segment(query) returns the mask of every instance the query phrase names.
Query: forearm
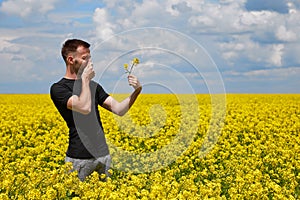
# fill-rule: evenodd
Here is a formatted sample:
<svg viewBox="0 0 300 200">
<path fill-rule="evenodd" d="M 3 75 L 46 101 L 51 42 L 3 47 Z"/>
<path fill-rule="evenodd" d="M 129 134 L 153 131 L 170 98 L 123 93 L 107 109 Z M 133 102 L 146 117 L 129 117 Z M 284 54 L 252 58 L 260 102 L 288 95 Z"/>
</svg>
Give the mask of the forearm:
<svg viewBox="0 0 300 200">
<path fill-rule="evenodd" d="M 89 85 L 90 81 L 91 80 L 82 80 L 81 92 L 79 96 L 74 95 L 69 99 L 68 103 L 68 107 L 74 111 L 79 112 L 83 114 L 89 114 L 91 111 L 91 93 Z"/>
<path fill-rule="evenodd" d="M 112 97 L 111 96 L 106 99 L 103 104 L 103 107 L 113 112 L 113 113 L 118 115 L 121 116 L 125 115 L 134 103 L 141 92 L 142 88 L 142 87 L 139 81 L 135 76 L 131 75 L 129 75 L 128 78 L 129 85 L 130 85 L 134 88 L 134 92 L 127 98 L 120 102 L 117 101 Z"/>
<path fill-rule="evenodd" d="M 82 80 L 82 88 L 81 93 L 79 97 L 79 104 L 80 108 L 88 113 L 91 111 L 91 93 L 89 85 L 90 81 L 91 80 Z"/>
<path fill-rule="evenodd" d="M 138 87 L 140 88 L 135 89 L 133 93 L 128 97 L 122 101 L 120 102 L 117 101 L 111 97 L 107 99 L 104 103 L 104 107 L 111 111 L 115 114 L 121 116 L 125 115 L 134 103 L 141 92 L 142 88 L 143 87 Z"/>
<path fill-rule="evenodd" d="M 140 88 L 135 89 L 135 91 L 128 97 L 120 103 L 121 105 L 119 111 L 119 115 L 122 116 L 128 112 L 128 111 L 134 103 L 139 95 L 142 89 L 142 87 L 138 87 Z"/>
</svg>

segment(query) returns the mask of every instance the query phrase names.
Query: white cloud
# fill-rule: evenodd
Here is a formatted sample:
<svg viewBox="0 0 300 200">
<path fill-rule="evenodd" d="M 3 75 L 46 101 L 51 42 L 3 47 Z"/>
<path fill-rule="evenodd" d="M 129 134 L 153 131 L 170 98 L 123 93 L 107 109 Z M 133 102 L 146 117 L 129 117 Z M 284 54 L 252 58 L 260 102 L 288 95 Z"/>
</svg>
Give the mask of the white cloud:
<svg viewBox="0 0 300 200">
<path fill-rule="evenodd" d="M 31 80 L 32 76 L 32 74 L 28 73 L 32 68 L 33 64 L 32 61 L 28 60 L 24 55 L 5 53 L 0 53 L 1 64 L 0 68 L 1 74 L 1 81 L 2 83 L 7 82 L 19 82 Z"/>
<path fill-rule="evenodd" d="M 173 16 L 179 16 L 180 14 L 180 12 L 178 10 L 174 9 L 173 5 L 178 3 L 181 1 L 179 0 L 167 0 L 166 5 L 166 11 L 172 15 Z"/>
<path fill-rule="evenodd" d="M 256 63 L 256 65 L 263 63 L 264 66 L 273 67 L 279 67 L 283 65 L 283 60 L 284 56 L 285 48 L 284 44 L 263 44 L 256 42 L 252 41 L 250 37 L 241 35 L 242 36 L 235 36 L 233 41 L 228 42 L 224 43 L 220 43 L 220 47 L 222 54 L 223 58 L 230 63 L 236 65 L 234 66 L 241 67 L 234 61 L 241 62 L 249 62 Z"/>
<path fill-rule="evenodd" d="M 230 4 L 234 3 L 238 3 L 239 5 L 243 6 L 244 4 L 247 0 L 220 0 L 220 3 L 229 4 L 230 2 Z"/>
<path fill-rule="evenodd" d="M 247 27 L 255 25 L 260 25 L 258 26 L 269 24 L 272 19 L 276 16 L 276 13 L 269 11 L 252 11 L 248 12 L 243 12 L 243 13 L 240 18 L 240 22 L 242 26 L 243 25 Z"/>
<path fill-rule="evenodd" d="M 2 77 L 0 82 L 18 82 L 42 80 L 47 80 L 47 77 L 54 76 L 53 71 L 57 71 L 55 68 L 57 64 L 54 63 L 59 54 L 59 42 L 61 35 L 57 35 L 43 32 L 43 27 L 34 27 L 30 28 L 24 27 L 26 28 L 18 28 L 14 29 L 4 28 L 0 28 L 0 55 L 1 63 L 0 69 Z M 47 68 L 51 66 L 52 64 L 52 68 Z M 54 41 L 58 43 L 52 42 Z"/>
<path fill-rule="evenodd" d="M 171 14 L 171 16 L 179 17 L 182 13 L 186 13 L 192 10 L 192 8 L 189 2 L 181 0 L 168 0 L 165 5 L 166 11 Z"/>
<path fill-rule="evenodd" d="M 59 1 L 57 0 L 46 0 L 48 1 L 33 0 L 27 1 L 29 0 L 6 0 L 8 1 L 3 1 L 0 8 L 0 11 L 10 15 L 16 15 L 22 17 L 27 17 L 31 15 L 35 15 L 35 17 L 37 13 L 44 14 L 51 10 L 55 9 L 55 3 Z"/>
<path fill-rule="evenodd" d="M 98 44 L 116 34 L 136 28 L 149 27 L 159 27 L 173 29 L 188 35 L 207 48 L 212 55 L 222 71 L 232 70 L 233 75 L 252 69 L 259 69 L 264 68 L 280 70 L 288 66 L 298 66 L 300 62 L 299 52 L 300 44 L 298 33 L 300 32 L 300 15 L 298 2 L 288 1 L 288 12 L 282 13 L 273 11 L 270 9 L 250 11 L 245 7 L 246 0 L 221 0 L 217 1 L 193 0 L 162 0 L 136 1 L 126 0 L 122 1 L 112 0 L 105 0 L 100 3 L 94 3 L 90 0 L 78 0 L 73 2 L 72 10 L 62 7 L 56 10 L 54 6 L 58 6 L 58 0 L 41 1 L 37 0 L 7 0 L 0 3 L 0 11 L 5 20 L 1 21 L 0 36 L 0 56 L 3 61 L 2 66 L 10 65 L 9 70 L 2 68 L 4 76 L 17 80 L 22 78 L 15 75 L 19 70 L 23 75 L 34 79 L 45 78 L 43 74 L 39 75 L 39 70 L 43 71 L 43 66 L 51 67 L 44 61 L 51 57 L 61 61 L 59 50 L 61 42 L 67 37 L 73 37 L 82 38 L 90 41 L 93 47 Z M 111 61 L 121 55 L 123 60 L 133 56 L 140 56 L 146 64 L 151 61 L 171 66 L 178 71 L 187 69 L 179 67 L 176 62 L 182 59 L 182 55 L 189 60 L 200 60 L 197 64 L 205 63 L 205 56 L 199 56 L 202 47 L 196 47 L 186 42 L 182 42 L 185 38 L 176 37 L 158 31 L 148 30 L 147 34 L 137 31 L 129 37 L 123 37 L 119 35 L 105 45 L 101 46 L 103 55 L 97 51 L 93 52 L 93 58 L 99 58 L 95 61 L 99 67 L 108 65 L 106 58 Z M 154 47 L 162 47 L 175 52 L 172 56 L 170 52 L 163 52 L 149 50 L 130 52 L 131 50 L 150 46 Z M 108 68 L 108 73 L 113 77 L 123 72 L 118 67 Z M 53 67 L 49 73 L 60 73 L 61 63 L 52 61 Z M 253 71 L 243 75 L 243 77 L 259 76 L 258 74 L 266 74 L 270 71 Z M 150 75 L 157 76 L 164 71 L 149 71 Z M 184 74 L 192 77 L 196 77 L 194 73 L 186 70 Z M 63 4 L 66 5 L 73 1 L 68 0 Z M 24 63 L 24 69 L 17 68 Z M 41 18 L 44 23 L 36 23 Z M 88 5 L 82 6 L 84 2 L 89 2 Z M 14 28 L 17 26 L 24 28 L 18 29 Z M 291 70 L 287 72 L 300 72 Z M 112 63 L 118 65 L 123 63 Z M 139 74 L 142 78 L 144 74 Z M 13 15 L 17 17 L 8 16 Z"/>
<path fill-rule="evenodd" d="M 205 26 L 211 26 L 211 27 L 215 25 L 215 21 L 211 18 L 207 16 L 193 16 L 189 18 L 188 21 L 192 26 L 197 26 L 199 24 L 203 24 Z"/>
<path fill-rule="evenodd" d="M 285 26 L 281 25 L 277 30 L 276 32 L 276 36 L 279 40 L 288 42 L 292 42 L 297 40 L 297 36 L 296 33 L 292 32 L 294 31 L 287 30 Z"/>
<path fill-rule="evenodd" d="M 20 50 L 21 49 L 17 46 L 9 42 L 10 37 L 0 36 L 0 53 L 18 53 Z"/>
<path fill-rule="evenodd" d="M 273 50 L 272 53 L 270 60 L 270 63 L 274 64 L 272 65 L 279 67 L 277 66 L 282 66 L 282 58 L 283 54 L 284 46 L 283 44 L 277 44 L 275 45 L 274 43 L 272 50 Z"/>
<path fill-rule="evenodd" d="M 135 23 L 133 24 L 135 27 L 148 26 L 155 26 L 167 20 L 165 12 L 165 9 L 158 1 L 154 0 L 150 0 L 148 1 L 143 1 L 142 3 L 135 6 L 131 16 L 130 15 L 130 19 Z"/>
<path fill-rule="evenodd" d="M 104 22 L 98 23 L 97 29 L 105 33 L 105 29 L 109 33 L 131 29 L 136 27 L 151 26 L 173 27 L 178 30 L 192 33 L 199 32 L 207 34 L 199 36 L 216 39 L 212 45 L 220 49 L 214 49 L 214 51 L 219 51 L 226 63 L 220 67 L 225 67 L 229 64 L 240 68 L 243 64 L 242 62 L 265 65 L 269 67 L 276 66 L 282 66 L 285 61 L 284 55 L 288 48 L 281 45 L 277 45 L 279 41 L 295 41 L 297 38 L 295 34 L 298 28 L 291 25 L 297 22 L 297 12 L 293 12 L 293 14 L 285 15 L 275 12 L 263 10 L 259 11 L 248 11 L 243 7 L 246 0 L 234 1 L 221 1 L 220 3 L 205 1 L 193 0 L 189 1 L 183 0 L 170 0 L 166 1 L 154 0 L 149 1 L 135 2 L 129 6 L 126 2 L 121 5 L 115 1 L 107 2 L 111 9 L 113 5 L 114 10 L 120 14 L 120 19 L 116 19 L 109 14 L 109 9 L 101 8 L 105 14 L 102 18 Z M 163 43 L 166 41 L 174 41 L 174 49 L 178 52 L 190 52 L 189 47 L 168 37 L 165 41 L 159 41 Z M 152 44 L 156 44 L 157 40 L 150 36 L 143 39 L 144 40 L 152 39 Z M 136 39 L 139 40 L 139 35 L 135 35 Z M 121 42 L 117 46 L 122 47 Z M 126 8 L 128 12 L 123 12 Z M 110 16 L 108 20 L 107 14 Z"/>
<path fill-rule="evenodd" d="M 10 43 L 6 41 L 4 41 L 0 39 L 0 53 L 11 54 L 16 54 L 20 53 L 21 48 L 18 46 Z"/>
<path fill-rule="evenodd" d="M 255 77 L 261 77 L 259 78 L 267 77 L 270 79 L 279 79 L 283 80 L 289 77 L 293 76 L 297 76 L 297 74 L 300 74 L 300 67 L 291 67 L 289 68 L 269 69 L 260 70 L 256 70 L 243 73 L 244 76 Z"/>
<path fill-rule="evenodd" d="M 117 5 L 119 1 L 117 0 L 103 0 L 103 1 L 108 8 L 112 8 L 117 7 Z"/>
<path fill-rule="evenodd" d="M 293 78 L 297 78 L 300 73 L 300 67 L 290 67 L 288 68 L 278 68 L 262 69 L 247 71 L 245 72 L 229 71 L 222 73 L 226 76 L 240 77 L 239 78 L 239 79 L 243 79 L 248 78 L 254 80 L 285 80 L 289 81 L 289 79 Z"/>
<path fill-rule="evenodd" d="M 100 39 L 105 40 L 112 36 L 114 33 L 114 31 L 115 25 L 114 25 L 110 22 L 109 15 L 106 9 L 100 8 L 96 8 L 95 13 L 94 11 L 93 21 L 95 22 L 96 28 L 96 33 Z"/>
</svg>

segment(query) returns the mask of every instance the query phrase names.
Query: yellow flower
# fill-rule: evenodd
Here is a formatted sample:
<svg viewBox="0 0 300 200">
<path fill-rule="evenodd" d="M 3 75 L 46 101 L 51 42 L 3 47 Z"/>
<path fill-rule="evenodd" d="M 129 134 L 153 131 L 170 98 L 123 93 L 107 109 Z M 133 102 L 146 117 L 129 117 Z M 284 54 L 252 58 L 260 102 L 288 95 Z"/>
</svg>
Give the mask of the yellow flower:
<svg viewBox="0 0 300 200">
<path fill-rule="evenodd" d="M 117 148 L 110 148 L 114 166 L 109 172 L 113 176 L 109 178 L 102 174 L 106 181 L 99 181 L 100 176 L 95 171 L 84 183 L 77 178 L 77 172 L 68 173 L 73 167 L 71 163 L 64 163 L 65 150 L 68 143 L 68 133 L 68 128 L 53 105 L 48 95 L 16 95 L 0 94 L 0 139 L 0 154 L 3 155 L 0 160 L 0 191 L 0 199 L 75 199 L 151 199 L 263 199 L 299 199 L 298 185 L 300 177 L 300 163 L 298 157 L 300 139 L 299 134 L 300 120 L 299 109 L 300 95 L 227 95 L 227 113 L 223 130 L 218 141 L 210 153 L 202 157 L 198 157 L 211 120 L 211 100 L 210 95 L 199 94 L 199 107 L 201 111 L 200 122 L 194 125 L 199 127 L 197 135 L 182 155 L 178 155 L 175 161 L 160 170 L 150 171 L 146 173 L 133 173 L 143 163 L 145 171 L 153 169 L 153 165 L 161 166 L 156 162 L 163 159 L 167 163 L 168 159 L 179 152 L 178 146 L 172 144 L 172 149 L 160 154 L 156 157 L 152 156 L 147 157 L 138 155 L 154 152 L 164 148 L 177 138 L 178 131 L 182 130 L 187 136 L 191 135 L 191 127 L 185 124 L 183 108 L 189 109 L 191 104 L 189 95 L 157 94 L 142 94 L 142 101 L 137 101 L 130 111 L 130 118 L 120 118 L 100 106 L 103 126 L 107 137 L 110 143 Z M 118 154 L 117 147 L 136 154 L 138 156 L 129 160 Z M 117 99 L 125 98 L 123 94 L 114 94 Z M 155 109 L 157 104 L 161 105 L 161 109 Z M 128 67 L 135 62 L 133 58 Z M 200 114 L 195 112 L 188 115 Z"/>
<path fill-rule="evenodd" d="M 130 69 L 128 69 L 128 65 L 126 62 L 124 65 L 125 73 L 128 73 L 130 75 L 132 73 L 133 67 L 139 64 L 139 59 L 138 58 L 134 58 L 131 63 L 132 63 Z"/>
<path fill-rule="evenodd" d="M 127 72 L 128 70 L 128 64 L 126 62 L 124 65 L 124 68 Z"/>
<path fill-rule="evenodd" d="M 133 63 L 137 65 L 138 63 L 139 65 L 139 59 L 138 58 L 134 58 L 133 61 Z"/>
</svg>

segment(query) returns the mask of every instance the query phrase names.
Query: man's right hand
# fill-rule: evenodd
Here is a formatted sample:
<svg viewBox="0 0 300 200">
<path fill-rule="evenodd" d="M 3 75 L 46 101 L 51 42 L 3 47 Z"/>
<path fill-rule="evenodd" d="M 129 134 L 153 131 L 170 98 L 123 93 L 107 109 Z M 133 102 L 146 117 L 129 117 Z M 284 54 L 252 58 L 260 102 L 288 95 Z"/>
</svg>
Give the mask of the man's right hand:
<svg viewBox="0 0 300 200">
<path fill-rule="evenodd" d="M 83 79 L 84 79 L 90 80 L 95 77 L 95 72 L 93 66 L 93 64 L 91 60 L 89 60 L 89 61 L 84 69 L 82 74 L 81 77 Z"/>
</svg>

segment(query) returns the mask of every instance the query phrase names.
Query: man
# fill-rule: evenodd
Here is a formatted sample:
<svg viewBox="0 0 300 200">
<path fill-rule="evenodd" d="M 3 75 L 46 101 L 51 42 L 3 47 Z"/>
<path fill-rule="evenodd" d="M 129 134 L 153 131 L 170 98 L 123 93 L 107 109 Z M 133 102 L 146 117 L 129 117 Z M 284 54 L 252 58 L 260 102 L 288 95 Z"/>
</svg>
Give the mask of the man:
<svg viewBox="0 0 300 200">
<path fill-rule="evenodd" d="M 72 162 L 73 166 L 73 170 L 77 170 L 79 179 L 83 182 L 87 176 L 96 171 L 100 174 L 104 173 L 109 176 L 108 170 L 111 162 L 108 146 L 105 139 L 99 113 L 98 106 L 99 105 L 112 112 L 120 116 L 124 115 L 130 108 L 136 100 L 142 89 L 139 80 L 133 75 L 128 75 L 128 83 L 134 88 L 134 92 L 127 98 L 120 102 L 116 101 L 113 97 L 106 93 L 102 87 L 92 79 L 95 75 L 90 53 L 90 44 L 84 41 L 77 39 L 68 39 L 63 45 L 61 51 L 62 56 L 66 64 L 66 72 L 64 77 L 56 83 L 52 85 L 50 90 L 51 98 L 62 117 L 66 122 L 69 129 L 69 142 L 65 162 Z"/>
</svg>

